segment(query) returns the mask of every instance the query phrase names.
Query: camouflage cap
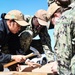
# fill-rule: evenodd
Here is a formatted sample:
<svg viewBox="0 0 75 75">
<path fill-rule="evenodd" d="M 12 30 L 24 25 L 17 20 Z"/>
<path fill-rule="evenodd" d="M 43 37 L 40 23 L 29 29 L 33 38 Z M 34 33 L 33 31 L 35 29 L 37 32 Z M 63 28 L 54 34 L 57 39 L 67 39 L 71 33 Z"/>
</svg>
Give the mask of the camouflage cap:
<svg viewBox="0 0 75 75">
<path fill-rule="evenodd" d="M 47 17 L 47 11 L 42 9 L 41 9 L 37 11 L 34 16 L 36 16 L 40 25 L 44 26 L 48 26 Z"/>
<path fill-rule="evenodd" d="M 24 16 L 21 11 L 17 10 L 13 10 L 9 11 L 5 16 L 5 19 L 12 19 L 10 20 L 14 19 L 18 24 L 22 26 L 25 26 L 30 25 L 25 21 Z"/>
<path fill-rule="evenodd" d="M 48 7 L 47 12 L 47 17 L 49 21 L 50 18 L 58 8 L 60 8 L 60 6 L 58 6 L 55 2 L 53 3 Z"/>
</svg>

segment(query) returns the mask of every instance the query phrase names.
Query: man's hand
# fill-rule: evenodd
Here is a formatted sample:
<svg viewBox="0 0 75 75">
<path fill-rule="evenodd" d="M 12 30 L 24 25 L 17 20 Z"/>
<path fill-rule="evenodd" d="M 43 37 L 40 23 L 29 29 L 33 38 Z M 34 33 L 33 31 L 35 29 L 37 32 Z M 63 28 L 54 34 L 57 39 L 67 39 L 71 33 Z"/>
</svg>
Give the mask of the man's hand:
<svg viewBox="0 0 75 75">
<path fill-rule="evenodd" d="M 49 63 L 50 67 L 51 67 L 51 71 L 54 73 L 58 72 L 57 67 L 58 67 L 58 63 L 56 61 L 54 62 Z"/>
<path fill-rule="evenodd" d="M 57 66 L 58 68 L 58 64 L 55 60 L 55 62 L 51 62 L 46 64 L 47 65 L 43 65 L 41 68 L 37 68 L 33 70 L 31 71 L 33 72 L 43 72 L 52 73 L 53 74 L 58 73 Z"/>
<path fill-rule="evenodd" d="M 28 62 L 25 62 L 28 66 L 36 68 L 39 67 L 41 67 L 41 65 L 37 63 L 30 61 L 26 61 Z"/>
<path fill-rule="evenodd" d="M 42 66 L 39 64 L 34 62 L 28 61 L 24 63 L 28 65 L 19 65 L 18 63 L 16 70 L 18 71 L 22 71 L 23 69 L 23 72 L 30 72 L 34 69 L 36 68 L 40 68 Z M 26 68 L 22 68 L 22 66 L 24 67 Z"/>
<path fill-rule="evenodd" d="M 26 60 L 25 56 L 23 55 L 13 55 L 12 54 L 11 59 L 16 61 L 17 62 L 25 62 Z"/>
</svg>

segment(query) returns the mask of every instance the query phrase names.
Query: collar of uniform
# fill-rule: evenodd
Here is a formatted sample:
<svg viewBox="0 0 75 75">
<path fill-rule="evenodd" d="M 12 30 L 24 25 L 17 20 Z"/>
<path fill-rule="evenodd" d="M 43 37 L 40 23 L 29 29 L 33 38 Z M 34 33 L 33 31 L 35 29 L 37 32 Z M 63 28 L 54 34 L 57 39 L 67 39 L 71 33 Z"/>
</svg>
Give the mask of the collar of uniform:
<svg viewBox="0 0 75 75">
<path fill-rule="evenodd" d="M 74 6 L 75 8 L 75 1 L 68 6 L 73 8 Z"/>
</svg>

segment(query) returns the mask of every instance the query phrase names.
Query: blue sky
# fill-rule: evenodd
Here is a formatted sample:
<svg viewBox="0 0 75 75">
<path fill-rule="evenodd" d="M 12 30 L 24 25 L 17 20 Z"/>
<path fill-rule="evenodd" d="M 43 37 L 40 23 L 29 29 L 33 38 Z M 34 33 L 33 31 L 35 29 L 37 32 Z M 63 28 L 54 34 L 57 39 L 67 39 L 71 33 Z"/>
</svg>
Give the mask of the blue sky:
<svg viewBox="0 0 75 75">
<path fill-rule="evenodd" d="M 10 11 L 10 10 L 14 10 L 15 9 L 20 10 L 23 14 L 28 15 L 34 15 L 36 11 L 40 9 L 45 9 L 46 11 L 48 7 L 47 0 L 0 0 L 0 15 L 2 13 L 6 13 Z M 52 29 L 48 31 L 51 37 L 52 40 L 51 44 L 52 42 L 52 49 L 54 45 L 53 31 L 53 29 Z"/>
<path fill-rule="evenodd" d="M 48 8 L 47 1 L 48 0 L 0 0 L 0 13 L 5 12 L 7 12 L 13 9 L 17 9 L 21 11 L 25 14 L 33 15 L 37 10 L 42 9 L 47 9 Z"/>
</svg>

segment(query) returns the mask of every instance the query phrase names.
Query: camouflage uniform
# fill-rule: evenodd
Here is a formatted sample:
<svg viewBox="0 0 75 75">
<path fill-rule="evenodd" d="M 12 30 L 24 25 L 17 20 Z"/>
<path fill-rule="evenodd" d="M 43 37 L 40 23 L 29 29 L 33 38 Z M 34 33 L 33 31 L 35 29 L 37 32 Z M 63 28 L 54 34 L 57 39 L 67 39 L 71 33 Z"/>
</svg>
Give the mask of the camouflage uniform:
<svg viewBox="0 0 75 75">
<path fill-rule="evenodd" d="M 35 36 L 39 35 L 40 39 L 41 40 L 42 46 L 45 53 L 47 55 L 48 61 L 53 60 L 53 57 L 52 56 L 53 54 L 52 54 L 53 52 L 52 52 L 52 48 L 51 48 L 51 40 L 47 30 L 47 27 L 44 26 L 43 28 L 41 29 L 41 31 L 36 30 L 35 28 L 32 27 L 32 23 L 31 23 L 32 17 L 29 22 L 30 23 L 30 25 L 26 27 L 26 29 L 23 32 L 22 31 L 20 36 L 20 40 L 24 42 L 21 42 L 21 44 L 23 45 L 22 47 L 25 49 L 26 52 L 29 47 L 33 37 L 34 38 Z M 33 32 L 33 36 L 29 35 L 28 31 L 32 31 Z M 24 39 L 22 37 L 24 37 Z M 30 36 L 31 36 L 31 37 Z M 25 47 L 24 47 L 25 46 Z"/>
<path fill-rule="evenodd" d="M 70 1 L 73 2 L 75 1 L 75 0 Z"/>
<path fill-rule="evenodd" d="M 74 61 L 75 58 L 74 53 L 75 55 L 74 51 L 75 53 L 75 48 L 73 48 L 73 44 L 71 43 L 74 41 L 72 41 L 75 37 L 75 16 L 74 18 L 75 14 L 75 2 L 71 4 L 70 5 L 71 9 L 65 11 L 57 22 L 54 29 L 55 44 L 54 50 L 55 49 L 56 54 L 57 58 L 57 60 L 59 63 L 59 68 L 58 66 L 59 72 L 60 74 L 58 75 L 70 75 L 71 71 L 72 73 L 72 75 L 75 75 L 75 59 Z"/>
</svg>

